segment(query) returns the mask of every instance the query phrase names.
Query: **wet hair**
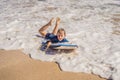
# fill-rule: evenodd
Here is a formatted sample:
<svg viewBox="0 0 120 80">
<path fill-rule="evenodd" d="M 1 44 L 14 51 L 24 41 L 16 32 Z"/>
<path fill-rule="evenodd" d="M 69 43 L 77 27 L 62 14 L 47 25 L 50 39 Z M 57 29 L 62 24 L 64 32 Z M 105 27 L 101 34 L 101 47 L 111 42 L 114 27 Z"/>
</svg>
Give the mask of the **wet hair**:
<svg viewBox="0 0 120 80">
<path fill-rule="evenodd" d="M 64 29 L 62 28 L 58 29 L 58 32 L 56 33 L 61 33 L 59 32 L 64 31 L 64 35 L 66 36 L 66 33 Z"/>
</svg>

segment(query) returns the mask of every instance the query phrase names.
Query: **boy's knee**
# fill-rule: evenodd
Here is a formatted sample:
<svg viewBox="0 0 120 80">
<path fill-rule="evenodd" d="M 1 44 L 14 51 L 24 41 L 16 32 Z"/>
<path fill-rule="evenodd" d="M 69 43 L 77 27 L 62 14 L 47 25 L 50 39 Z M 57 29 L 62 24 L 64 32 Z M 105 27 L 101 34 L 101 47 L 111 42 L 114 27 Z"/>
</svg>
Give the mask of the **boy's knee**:
<svg viewBox="0 0 120 80">
<path fill-rule="evenodd" d="M 39 32 L 41 35 L 43 32 L 43 30 L 40 29 Z"/>
<path fill-rule="evenodd" d="M 41 30 L 39 30 L 39 33 L 43 36 L 45 36 L 45 32 Z"/>
</svg>

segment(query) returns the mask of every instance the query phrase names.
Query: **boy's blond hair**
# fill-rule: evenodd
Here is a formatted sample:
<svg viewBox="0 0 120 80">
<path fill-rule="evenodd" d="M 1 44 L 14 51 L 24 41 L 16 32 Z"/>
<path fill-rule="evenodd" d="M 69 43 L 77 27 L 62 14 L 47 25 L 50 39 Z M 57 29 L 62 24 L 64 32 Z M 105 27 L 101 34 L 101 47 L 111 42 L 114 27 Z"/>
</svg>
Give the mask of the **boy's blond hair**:
<svg viewBox="0 0 120 80">
<path fill-rule="evenodd" d="M 62 28 L 58 29 L 58 32 L 56 33 L 61 33 L 61 31 L 64 31 L 64 35 L 66 36 L 66 33 L 64 29 Z"/>
</svg>

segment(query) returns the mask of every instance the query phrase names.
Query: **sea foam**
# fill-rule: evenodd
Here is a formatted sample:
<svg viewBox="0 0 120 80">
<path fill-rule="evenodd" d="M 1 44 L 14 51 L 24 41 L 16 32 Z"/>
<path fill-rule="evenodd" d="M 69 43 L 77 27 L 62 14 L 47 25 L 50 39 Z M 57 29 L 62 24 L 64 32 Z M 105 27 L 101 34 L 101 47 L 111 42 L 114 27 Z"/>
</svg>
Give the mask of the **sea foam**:
<svg viewBox="0 0 120 80">
<path fill-rule="evenodd" d="M 79 72 L 92 73 L 100 76 L 104 78 L 116 80 L 120 80 L 119 73 L 120 75 L 120 20 L 120 1 L 118 0 L 62 0 L 64 1 L 56 0 L 23 0 L 1 0 L 0 3 L 0 36 L 1 34 L 0 41 L 0 49 L 11 50 L 17 49 L 21 49 L 25 54 L 29 54 L 32 58 L 44 61 L 53 61 L 58 63 L 63 71 Z M 41 27 L 47 23 L 52 17 L 60 17 L 61 19 L 61 23 L 59 27 L 65 28 L 65 29 L 67 33 L 67 37 L 71 43 L 77 44 L 79 46 L 75 53 L 73 52 L 67 54 L 63 52 L 64 53 L 59 53 L 52 51 L 51 50 L 48 54 L 43 51 L 40 50 L 41 43 L 44 39 L 40 37 L 35 36 L 37 35 L 41 36 L 40 35 L 38 31 Z M 47 30 L 47 32 L 51 32 L 54 26 L 52 26 Z M 56 23 L 54 21 L 53 25 Z M 50 53 L 55 53 L 54 55 Z"/>
</svg>

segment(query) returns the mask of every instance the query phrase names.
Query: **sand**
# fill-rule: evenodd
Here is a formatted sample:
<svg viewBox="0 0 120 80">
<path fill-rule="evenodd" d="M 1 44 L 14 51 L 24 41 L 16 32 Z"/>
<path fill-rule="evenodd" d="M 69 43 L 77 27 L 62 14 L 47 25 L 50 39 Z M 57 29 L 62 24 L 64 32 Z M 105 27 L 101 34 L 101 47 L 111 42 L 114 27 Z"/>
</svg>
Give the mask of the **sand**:
<svg viewBox="0 0 120 80">
<path fill-rule="evenodd" d="M 0 50 L 0 80 L 107 80 L 102 78 L 101 78 L 98 76 L 91 74 L 79 73 L 67 72 L 61 71 L 58 65 L 54 62 L 43 62 L 39 60 L 35 60 L 29 57 L 29 55 L 24 54 L 19 50 L 9 50 L 11 51 Z"/>
</svg>

